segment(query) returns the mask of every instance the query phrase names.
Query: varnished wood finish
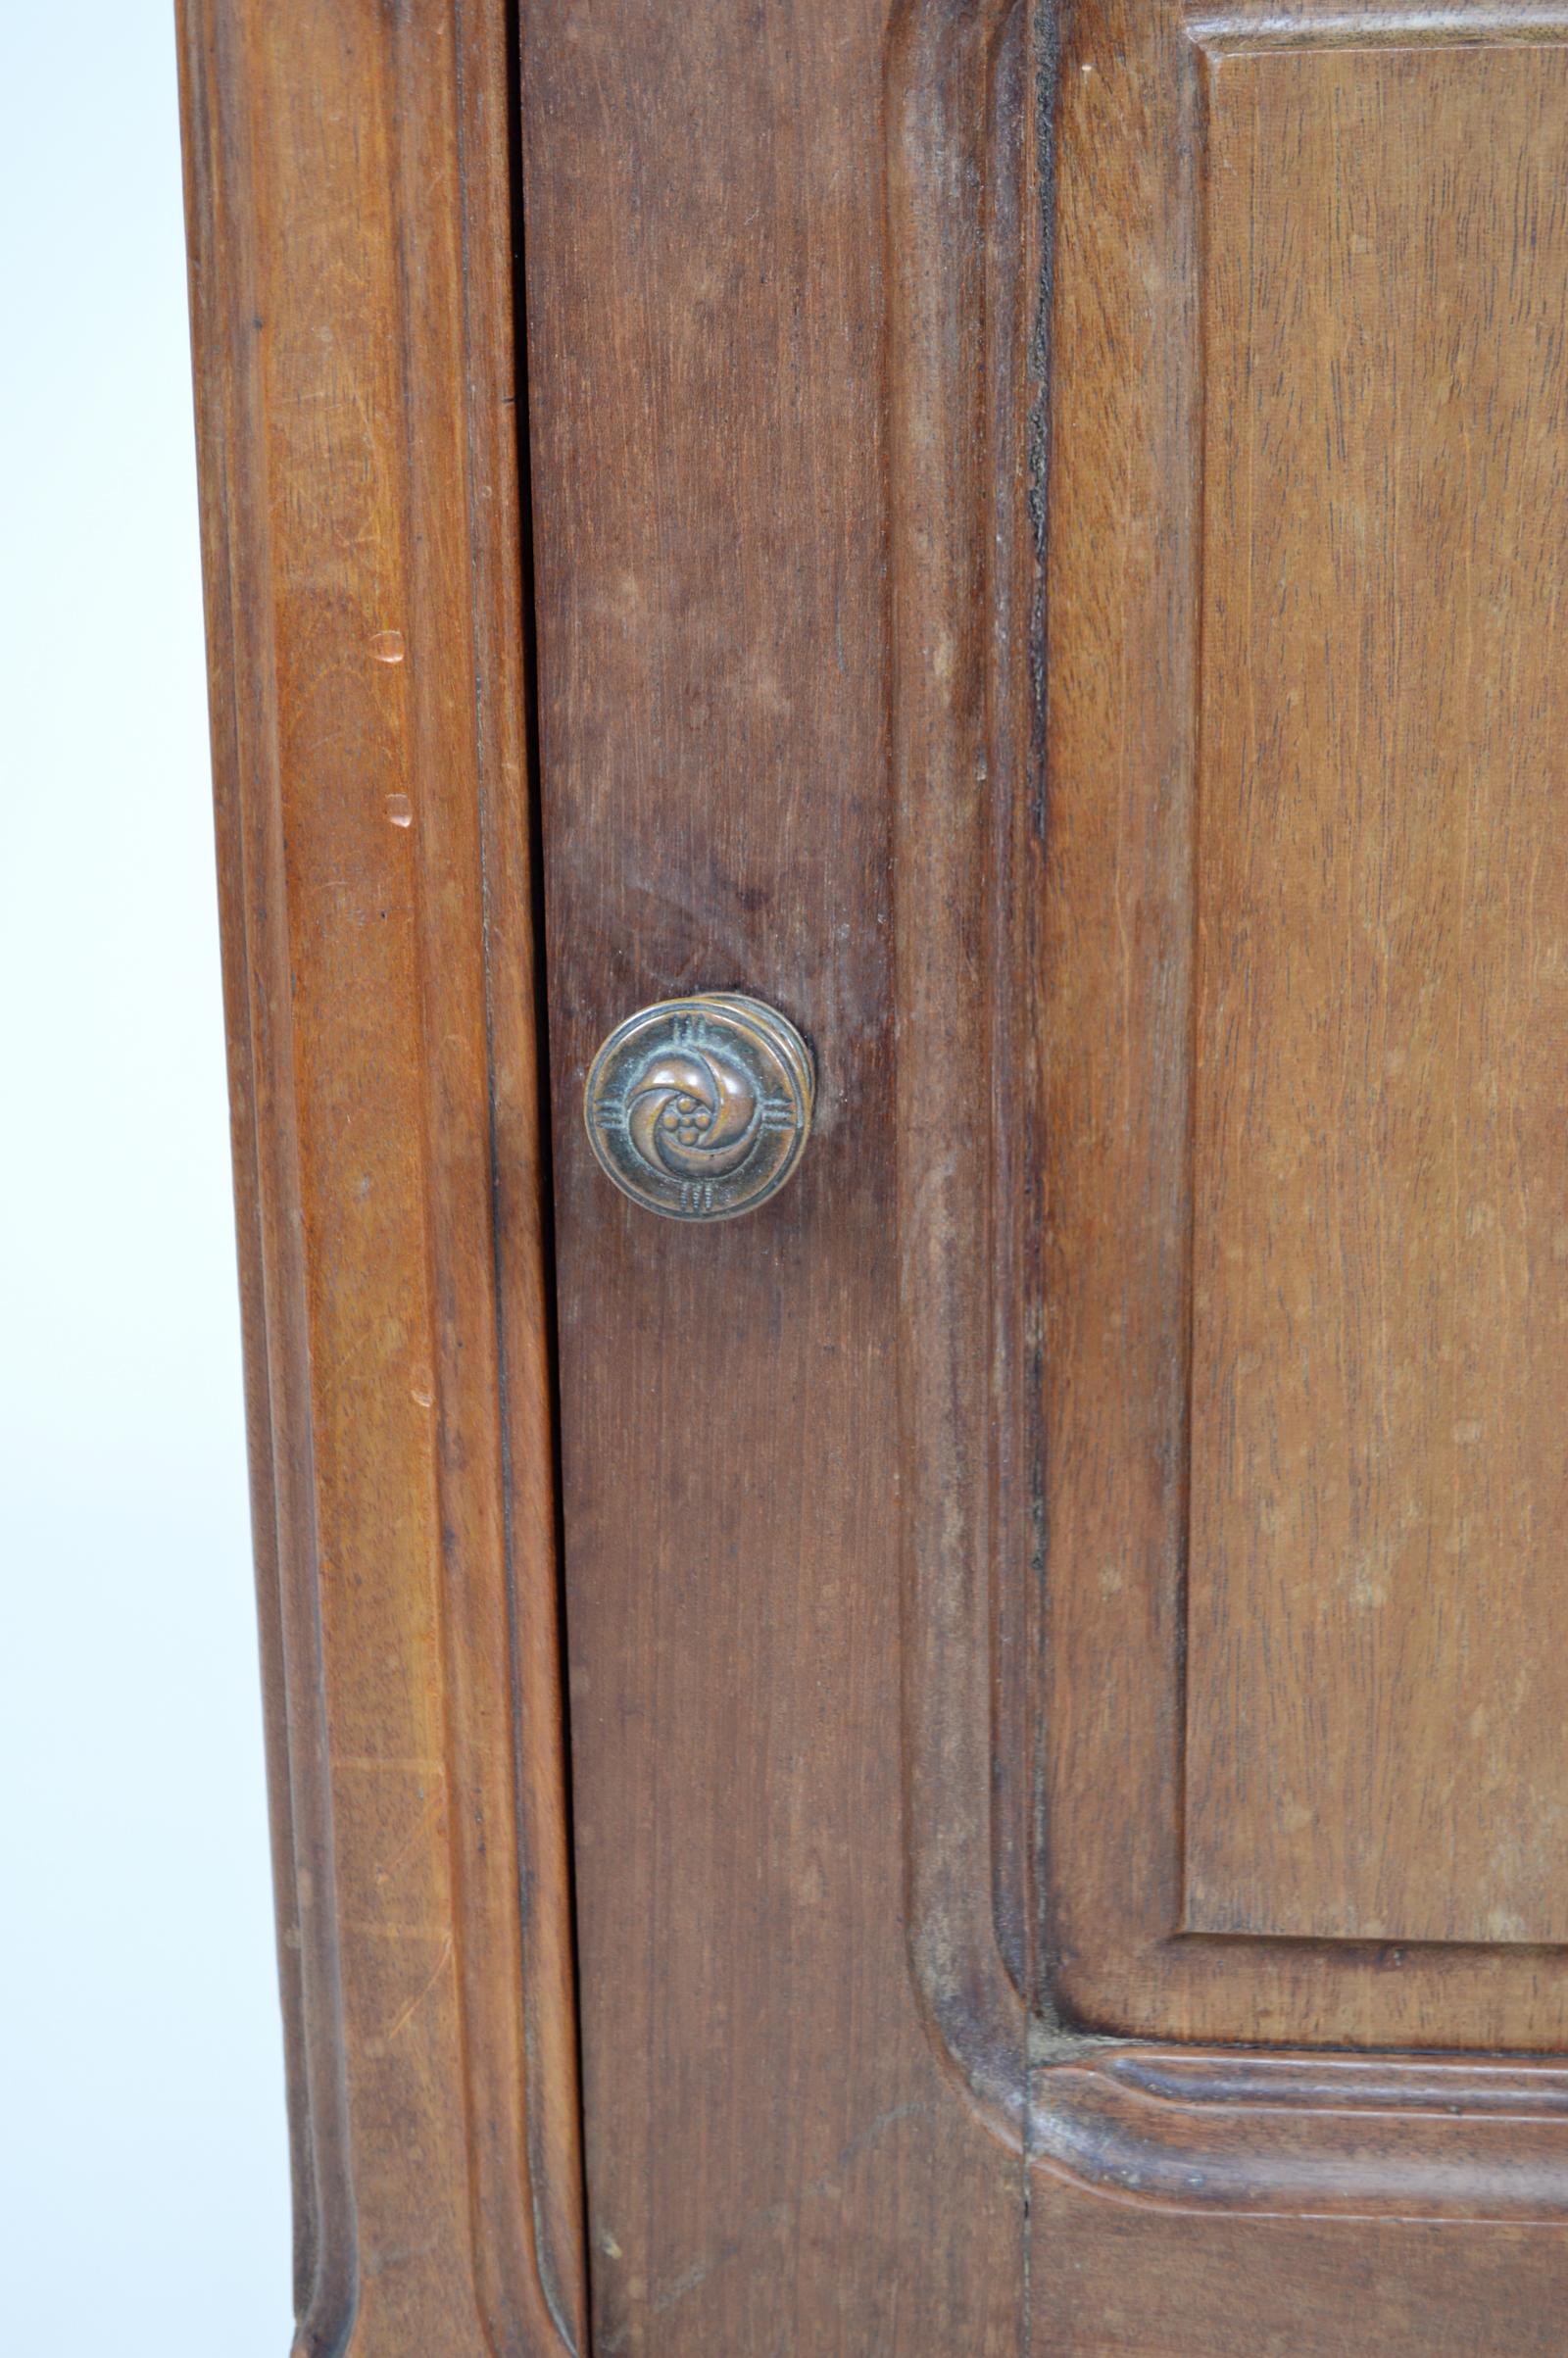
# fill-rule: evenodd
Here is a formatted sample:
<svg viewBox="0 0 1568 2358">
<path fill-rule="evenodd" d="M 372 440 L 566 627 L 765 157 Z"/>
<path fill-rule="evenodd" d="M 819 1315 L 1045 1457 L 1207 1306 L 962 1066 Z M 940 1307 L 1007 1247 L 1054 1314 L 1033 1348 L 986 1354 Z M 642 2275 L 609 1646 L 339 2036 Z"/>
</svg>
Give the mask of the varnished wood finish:
<svg viewBox="0 0 1568 2358">
<path fill-rule="evenodd" d="M 1032 2358 L 1558 2358 L 1568 2332 L 1568 2256 L 1560 2230 L 1499 2225 L 1477 2229 L 1377 2212 L 1360 2218 L 1196 2217 L 1193 2211 L 1079 2194 L 1037 2174 L 1032 2204 Z"/>
<path fill-rule="evenodd" d="M 582 2344 L 583 2271 L 557 1646 L 517 558 L 505 54 L 496 11 L 435 3 L 389 14 L 365 0 L 189 0 L 182 13 L 183 80 L 220 854 L 255 1487 L 294 2128 L 300 2352 L 533 2358 Z"/>
<path fill-rule="evenodd" d="M 1568 2341 L 1568 1953 L 1555 1947 L 1552 1407 L 1563 13 L 1535 1 L 523 0 L 510 90 L 500 9 L 455 0 L 185 0 L 187 114 L 237 1151 L 294 2082 L 302 2349 L 652 2358 L 1544 2358 Z M 817 1066 L 815 1129 L 797 1177 L 748 1219 L 657 1221 L 593 1165 L 581 1094 L 594 1050 L 628 1007 L 745 991 L 784 1011 Z M 585 2266 L 558 1696 L 545 1207 L 536 1048 L 509 255 L 509 131 L 521 145 L 586 2216 Z M 1396 1552 L 1410 1496 L 1461 1593 Z M 1472 1387 L 1498 1446 L 1475 1463 L 1448 1387 Z"/>
</svg>

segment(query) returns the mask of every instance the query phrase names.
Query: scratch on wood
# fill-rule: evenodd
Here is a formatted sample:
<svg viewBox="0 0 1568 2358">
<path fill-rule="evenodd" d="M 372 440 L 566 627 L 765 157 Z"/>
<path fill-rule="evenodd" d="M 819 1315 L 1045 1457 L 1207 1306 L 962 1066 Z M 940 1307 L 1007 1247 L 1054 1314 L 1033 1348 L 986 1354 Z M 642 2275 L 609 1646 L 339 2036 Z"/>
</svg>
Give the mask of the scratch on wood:
<svg viewBox="0 0 1568 2358">
<path fill-rule="evenodd" d="M 451 1962 L 454 1951 L 454 1939 L 449 1929 L 444 1939 L 441 1949 L 435 1964 L 427 1978 L 401 2011 L 385 2035 L 384 2044 L 390 2046 L 404 2030 Z"/>
</svg>

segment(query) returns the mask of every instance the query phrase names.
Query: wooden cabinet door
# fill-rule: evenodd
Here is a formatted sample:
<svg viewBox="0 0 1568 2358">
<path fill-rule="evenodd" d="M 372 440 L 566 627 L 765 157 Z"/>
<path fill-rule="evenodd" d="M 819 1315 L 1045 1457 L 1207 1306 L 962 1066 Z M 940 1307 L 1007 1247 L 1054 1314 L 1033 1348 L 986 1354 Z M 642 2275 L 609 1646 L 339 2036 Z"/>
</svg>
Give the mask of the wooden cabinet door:
<svg viewBox="0 0 1568 2358">
<path fill-rule="evenodd" d="M 1568 11 L 1551 0 L 185 0 L 186 112 L 236 1133 L 299 2220 L 300 2350 L 314 2358 L 1556 2358 L 1568 2334 Z M 771 1079 L 735 1045 L 737 994 L 800 1034 Z"/>
</svg>

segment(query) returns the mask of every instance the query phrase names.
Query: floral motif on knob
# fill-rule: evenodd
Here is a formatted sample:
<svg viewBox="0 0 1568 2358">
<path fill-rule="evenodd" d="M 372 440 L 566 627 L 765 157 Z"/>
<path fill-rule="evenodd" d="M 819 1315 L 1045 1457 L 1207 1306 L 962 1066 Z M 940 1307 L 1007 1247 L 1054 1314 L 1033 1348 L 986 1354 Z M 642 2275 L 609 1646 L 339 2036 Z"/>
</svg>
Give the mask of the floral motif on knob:
<svg viewBox="0 0 1568 2358">
<path fill-rule="evenodd" d="M 708 994 L 645 1007 L 612 1032 L 593 1061 L 584 1095 L 588 1135 L 602 1168 L 634 1202 L 670 1217 L 703 1220 L 729 1218 L 776 1195 L 795 1167 L 810 1126 L 815 1084 L 810 1056 L 797 1030 L 771 1008 L 736 994 Z"/>
</svg>

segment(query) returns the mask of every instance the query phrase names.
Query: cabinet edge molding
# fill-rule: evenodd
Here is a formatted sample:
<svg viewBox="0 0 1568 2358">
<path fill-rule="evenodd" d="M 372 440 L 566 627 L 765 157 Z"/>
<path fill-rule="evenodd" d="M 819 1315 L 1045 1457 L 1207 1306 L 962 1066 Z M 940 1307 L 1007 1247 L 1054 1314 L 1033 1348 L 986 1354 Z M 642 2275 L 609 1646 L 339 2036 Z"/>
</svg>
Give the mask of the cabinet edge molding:
<svg viewBox="0 0 1568 2358">
<path fill-rule="evenodd" d="M 585 2347 L 585 2290 L 535 990 L 513 270 L 512 143 L 507 13 L 454 0 L 411 12 L 355 0 L 179 0 L 179 43 L 218 836 L 252 1476 L 295 2199 L 296 2353 L 396 2358 L 413 2348 L 522 2358 Z"/>
</svg>

